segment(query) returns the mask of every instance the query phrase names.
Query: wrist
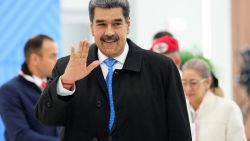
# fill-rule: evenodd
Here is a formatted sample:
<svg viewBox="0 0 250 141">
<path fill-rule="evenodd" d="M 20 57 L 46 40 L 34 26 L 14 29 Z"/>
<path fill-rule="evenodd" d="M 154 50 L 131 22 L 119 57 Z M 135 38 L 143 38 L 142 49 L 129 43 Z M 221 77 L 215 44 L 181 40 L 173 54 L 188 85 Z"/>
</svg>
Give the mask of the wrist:
<svg viewBox="0 0 250 141">
<path fill-rule="evenodd" d="M 70 77 L 67 77 L 64 75 L 61 76 L 61 81 L 62 83 L 68 85 L 66 84 L 71 85 L 69 84 L 73 85 L 75 82 L 69 79 L 66 79 Z"/>
<path fill-rule="evenodd" d="M 73 88 L 74 84 L 74 82 L 67 81 L 62 77 L 61 76 L 61 80 L 62 86 L 66 89 L 71 90 Z"/>
<path fill-rule="evenodd" d="M 71 86 L 75 85 L 73 84 L 75 83 L 72 83 L 64 82 L 63 79 L 61 79 L 62 85 Z"/>
</svg>

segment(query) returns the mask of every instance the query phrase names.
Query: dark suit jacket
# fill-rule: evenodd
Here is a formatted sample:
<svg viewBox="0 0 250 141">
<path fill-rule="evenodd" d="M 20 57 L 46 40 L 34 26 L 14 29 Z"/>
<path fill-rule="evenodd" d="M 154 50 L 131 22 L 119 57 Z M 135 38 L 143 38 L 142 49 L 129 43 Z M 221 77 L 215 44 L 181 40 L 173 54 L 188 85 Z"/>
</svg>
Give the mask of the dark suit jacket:
<svg viewBox="0 0 250 141">
<path fill-rule="evenodd" d="M 70 57 L 61 58 L 57 63 L 53 71 L 53 78 L 47 88 L 42 95 L 37 105 L 36 110 L 37 118 L 46 124 L 57 126 L 65 126 L 63 141 L 106 141 L 110 140 L 117 141 L 191 141 L 190 128 L 183 91 L 178 70 L 173 62 L 169 58 L 140 48 L 128 39 L 129 51 L 124 65 L 122 70 L 115 70 L 113 78 L 113 88 L 114 102 L 116 114 L 115 126 L 110 133 L 108 128 L 109 116 L 109 105 L 108 94 L 104 78 L 100 66 L 95 69 L 85 78 L 76 82 L 76 90 L 73 96 L 62 97 L 57 95 L 56 87 L 58 79 L 64 72 L 66 66 Z M 93 44 L 89 51 L 88 64 L 97 59 L 97 47 Z"/>
<path fill-rule="evenodd" d="M 39 122 L 36 118 L 34 114 L 34 108 L 42 92 L 40 88 L 33 83 L 28 81 L 19 75 L 19 76 L 15 77 L 3 85 L 0 89 L 0 113 L 2 118 L 6 129 L 5 132 L 5 140 L 8 141 L 57 141 L 60 139 L 58 129 L 46 126 L 45 126 Z"/>
</svg>

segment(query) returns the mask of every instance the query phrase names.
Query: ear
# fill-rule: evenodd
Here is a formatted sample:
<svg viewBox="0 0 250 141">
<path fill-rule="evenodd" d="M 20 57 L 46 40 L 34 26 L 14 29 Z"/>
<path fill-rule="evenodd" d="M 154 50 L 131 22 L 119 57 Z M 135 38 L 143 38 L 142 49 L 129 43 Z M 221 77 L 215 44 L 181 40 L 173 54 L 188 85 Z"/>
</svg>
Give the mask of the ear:
<svg viewBox="0 0 250 141">
<path fill-rule="evenodd" d="M 38 55 L 33 53 L 33 54 L 30 55 L 29 61 L 31 65 L 37 65 L 39 60 L 39 56 Z"/>
<path fill-rule="evenodd" d="M 130 18 L 129 16 L 126 20 L 128 26 L 127 27 L 127 34 L 131 33 L 130 32 L 131 23 L 130 22 Z"/>
<path fill-rule="evenodd" d="M 210 76 L 206 81 L 207 86 L 209 89 L 212 83 L 212 78 Z"/>
</svg>

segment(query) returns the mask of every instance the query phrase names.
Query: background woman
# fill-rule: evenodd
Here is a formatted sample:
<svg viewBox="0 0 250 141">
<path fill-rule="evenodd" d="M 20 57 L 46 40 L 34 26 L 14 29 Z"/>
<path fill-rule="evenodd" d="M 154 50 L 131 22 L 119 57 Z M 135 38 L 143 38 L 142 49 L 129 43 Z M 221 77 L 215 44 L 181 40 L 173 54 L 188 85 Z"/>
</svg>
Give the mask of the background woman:
<svg viewBox="0 0 250 141">
<path fill-rule="evenodd" d="M 203 60 L 197 59 L 191 59 L 184 64 L 182 68 L 182 81 L 185 94 L 187 100 L 187 104 L 191 126 L 192 134 L 193 141 L 246 141 L 243 123 L 242 114 L 239 108 L 236 103 L 230 100 L 217 96 L 211 92 L 210 88 L 212 81 L 211 74 L 207 64 Z"/>
</svg>

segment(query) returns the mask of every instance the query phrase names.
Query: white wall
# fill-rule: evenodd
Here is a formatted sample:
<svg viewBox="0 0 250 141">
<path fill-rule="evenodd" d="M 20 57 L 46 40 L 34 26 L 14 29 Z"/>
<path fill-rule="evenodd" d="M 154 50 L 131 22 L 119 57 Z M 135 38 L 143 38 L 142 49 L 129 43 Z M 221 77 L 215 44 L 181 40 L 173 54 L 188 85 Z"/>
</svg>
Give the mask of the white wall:
<svg viewBox="0 0 250 141">
<path fill-rule="evenodd" d="M 61 0 L 62 14 L 62 38 L 63 52 L 63 56 L 71 54 L 70 53 L 70 49 L 72 46 L 77 47 L 78 47 L 79 41 L 82 39 L 91 39 L 89 22 L 88 9 L 88 0 Z"/>
<path fill-rule="evenodd" d="M 221 85 L 227 97 L 233 98 L 232 97 L 233 92 L 232 87 L 233 81 L 232 76 L 232 44 L 231 31 L 231 1 L 229 0 L 212 0 L 211 4 L 212 8 L 212 59 L 214 63 L 215 61 L 216 66 L 218 69 L 218 74 L 221 80 Z"/>
<path fill-rule="evenodd" d="M 142 0 L 136 0 L 136 19 L 137 17 L 136 23 L 138 43 L 144 47 L 142 48 L 149 48 L 151 44 L 152 37 L 157 31 L 162 30 L 169 30 L 174 33 L 176 37 L 180 40 L 181 47 L 192 46 L 196 44 L 201 44 L 201 12 L 200 1 L 194 0 L 160 0 L 148 1 L 146 2 Z M 192 33 L 192 35 L 189 34 Z"/>
<path fill-rule="evenodd" d="M 211 59 L 217 67 L 220 83 L 225 92 L 226 97 L 232 97 L 232 91 L 231 84 L 232 84 L 231 75 L 231 17 L 230 0 L 163 0 L 156 0 L 152 1 L 138 0 L 129 0 L 131 7 L 131 32 L 128 36 L 142 47 L 148 49 L 151 45 L 152 36 L 158 31 L 166 29 L 172 32 L 177 38 L 179 40 L 180 48 L 185 49 L 197 47 L 202 51 L 205 42 L 205 46 L 209 45 L 212 48 L 208 48 L 211 52 Z M 73 45 L 77 46 L 79 40 L 84 38 L 91 39 L 89 27 L 88 10 L 88 0 L 62 0 L 63 26 L 64 55 L 69 54 L 69 47 Z M 211 5 L 205 9 L 209 14 L 204 14 L 204 10 L 202 6 L 203 2 L 207 2 Z M 212 30 L 205 31 L 210 28 Z"/>
</svg>

